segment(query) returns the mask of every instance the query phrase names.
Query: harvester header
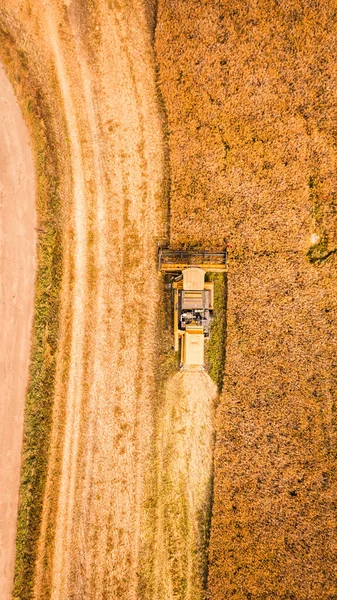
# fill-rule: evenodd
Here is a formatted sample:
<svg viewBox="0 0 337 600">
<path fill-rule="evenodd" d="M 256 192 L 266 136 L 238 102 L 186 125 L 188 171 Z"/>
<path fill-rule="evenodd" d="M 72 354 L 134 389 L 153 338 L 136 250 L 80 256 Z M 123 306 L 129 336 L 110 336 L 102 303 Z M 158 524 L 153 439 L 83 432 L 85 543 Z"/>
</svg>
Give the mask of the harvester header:
<svg viewBox="0 0 337 600">
<path fill-rule="evenodd" d="M 174 349 L 178 352 L 180 347 L 181 367 L 204 366 L 204 343 L 211 333 L 211 324 L 213 317 L 214 284 L 210 281 L 205 281 L 206 272 L 218 273 L 227 272 L 227 249 L 217 252 L 174 250 L 167 247 L 159 246 L 158 251 L 158 270 L 165 274 L 176 274 L 171 278 L 173 293 Z"/>
<path fill-rule="evenodd" d="M 228 270 L 227 259 L 227 249 L 215 252 L 203 251 L 178 250 L 169 248 L 164 246 L 159 246 L 158 251 L 158 270 L 162 272 L 172 273 L 179 272 L 186 268 L 193 267 L 197 267 L 203 269 L 207 272 L 225 272 Z"/>
</svg>

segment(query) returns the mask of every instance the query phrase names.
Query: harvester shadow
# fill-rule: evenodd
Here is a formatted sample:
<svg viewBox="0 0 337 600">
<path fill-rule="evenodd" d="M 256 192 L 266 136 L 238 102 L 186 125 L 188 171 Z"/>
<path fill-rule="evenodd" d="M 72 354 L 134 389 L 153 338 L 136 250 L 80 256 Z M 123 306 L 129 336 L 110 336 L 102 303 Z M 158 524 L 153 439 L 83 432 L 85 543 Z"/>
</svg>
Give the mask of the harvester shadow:
<svg viewBox="0 0 337 600">
<path fill-rule="evenodd" d="M 211 329 L 211 334 L 206 351 L 206 359 L 207 369 L 211 377 L 217 385 L 220 396 L 223 388 L 226 358 L 227 334 L 227 313 L 228 291 L 228 277 L 226 272 L 221 274 L 210 274 L 210 280 L 214 282 L 214 317 Z"/>
</svg>

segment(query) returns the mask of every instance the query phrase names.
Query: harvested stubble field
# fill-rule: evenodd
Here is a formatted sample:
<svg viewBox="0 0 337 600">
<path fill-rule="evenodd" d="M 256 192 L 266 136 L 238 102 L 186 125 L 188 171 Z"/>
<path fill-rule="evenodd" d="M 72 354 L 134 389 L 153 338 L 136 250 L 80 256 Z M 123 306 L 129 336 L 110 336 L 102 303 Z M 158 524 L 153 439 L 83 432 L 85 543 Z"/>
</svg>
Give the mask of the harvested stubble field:
<svg viewBox="0 0 337 600">
<path fill-rule="evenodd" d="M 228 282 L 228 331 L 224 388 L 217 411 L 213 509 L 207 597 L 211 600 L 240 599 L 331 600 L 337 597 L 336 478 L 336 313 L 337 183 L 336 166 L 337 72 L 334 59 L 337 47 L 337 5 L 335 1 L 320 2 L 292 0 L 281 3 L 273 0 L 176 2 L 171 0 L 159 0 L 156 36 L 156 52 L 159 69 L 159 81 L 167 113 L 171 177 L 171 234 L 173 242 L 210 247 L 220 245 L 226 237 L 232 244 Z M 315 245 L 313 234 L 321 237 Z"/>
<path fill-rule="evenodd" d="M 152 568 L 149 572 L 149 586 L 144 597 L 156 600 L 174 600 L 181 597 L 189 600 L 203 598 L 206 581 L 212 487 L 214 439 L 214 406 L 218 389 L 204 370 L 183 370 L 171 377 L 166 384 L 163 402 L 158 414 L 158 431 L 157 456 L 158 466 L 157 493 L 158 499 L 155 509 L 155 532 L 153 541 L 154 561 Z"/>
</svg>

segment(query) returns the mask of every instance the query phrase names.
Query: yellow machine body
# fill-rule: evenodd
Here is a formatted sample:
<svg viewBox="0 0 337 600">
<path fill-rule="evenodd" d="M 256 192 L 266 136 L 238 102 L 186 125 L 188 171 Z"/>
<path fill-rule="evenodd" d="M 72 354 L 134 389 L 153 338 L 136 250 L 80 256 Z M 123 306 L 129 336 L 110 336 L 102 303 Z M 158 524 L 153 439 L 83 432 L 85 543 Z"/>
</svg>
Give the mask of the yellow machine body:
<svg viewBox="0 0 337 600">
<path fill-rule="evenodd" d="M 183 279 L 173 282 L 174 300 L 174 349 L 178 352 L 180 345 L 181 366 L 194 365 L 204 365 L 205 360 L 204 357 L 205 334 L 208 334 L 209 321 L 201 318 L 205 311 L 209 316 L 213 310 L 213 282 L 205 282 L 205 271 L 197 267 L 182 270 Z M 207 333 L 204 326 L 207 325 Z"/>
<path fill-rule="evenodd" d="M 202 328 L 191 326 L 187 326 L 185 333 L 182 334 L 181 341 L 181 361 L 182 365 L 204 365 L 204 333 Z"/>
<path fill-rule="evenodd" d="M 179 249 L 173 249 L 167 246 L 159 245 L 158 250 L 158 271 L 167 275 L 176 274 L 172 285 L 173 289 L 174 323 L 174 348 L 177 352 L 180 350 L 181 363 L 182 367 L 189 366 L 204 366 L 205 359 L 204 355 L 205 339 L 211 334 L 211 324 L 213 317 L 213 283 L 205 281 L 206 272 L 221 273 L 228 271 L 227 258 L 227 249 L 216 251 L 195 251 Z"/>
</svg>

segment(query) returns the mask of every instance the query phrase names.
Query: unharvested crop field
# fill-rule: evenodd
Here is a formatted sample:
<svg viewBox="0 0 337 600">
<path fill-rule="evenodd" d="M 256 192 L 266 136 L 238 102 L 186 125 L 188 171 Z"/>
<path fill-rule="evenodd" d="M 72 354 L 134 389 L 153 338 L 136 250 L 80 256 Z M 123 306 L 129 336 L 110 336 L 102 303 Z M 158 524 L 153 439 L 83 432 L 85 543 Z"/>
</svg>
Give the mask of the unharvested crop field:
<svg viewBox="0 0 337 600">
<path fill-rule="evenodd" d="M 171 177 L 171 236 L 176 244 L 217 246 L 226 238 L 233 246 L 228 277 L 227 342 L 224 387 L 217 413 L 214 479 L 214 499 L 209 562 L 208 595 L 210 600 L 240 599 L 327 600 L 337 596 L 336 549 L 336 299 L 337 191 L 336 162 L 337 74 L 334 57 L 337 44 L 337 6 L 335 2 L 270 1 L 178 2 L 159 0 L 156 40 L 159 80 L 167 113 Z M 320 237 L 318 244 L 310 240 L 313 233 Z"/>
</svg>

